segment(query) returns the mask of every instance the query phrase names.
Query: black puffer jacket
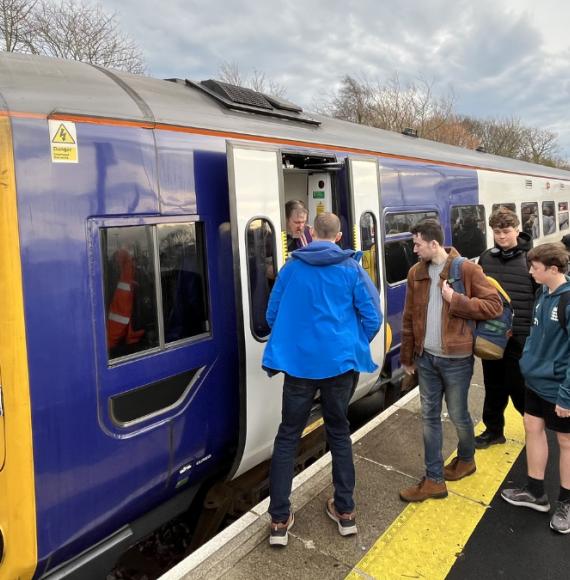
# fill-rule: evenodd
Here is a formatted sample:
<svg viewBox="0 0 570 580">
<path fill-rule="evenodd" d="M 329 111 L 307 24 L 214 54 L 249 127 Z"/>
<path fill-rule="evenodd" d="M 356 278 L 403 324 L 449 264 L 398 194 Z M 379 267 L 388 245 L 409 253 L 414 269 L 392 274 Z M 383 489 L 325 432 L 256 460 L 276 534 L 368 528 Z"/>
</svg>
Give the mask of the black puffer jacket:
<svg viewBox="0 0 570 580">
<path fill-rule="evenodd" d="M 537 286 L 529 274 L 529 266 L 527 260 L 527 253 L 532 247 L 532 240 L 528 233 L 521 232 L 518 237 L 518 244 L 515 248 L 505 251 L 497 246 L 485 251 L 480 257 L 479 263 L 486 274 L 496 279 L 510 296 L 514 312 L 513 331 L 513 336 L 522 338 L 529 335 L 534 303 L 535 293 Z"/>
</svg>

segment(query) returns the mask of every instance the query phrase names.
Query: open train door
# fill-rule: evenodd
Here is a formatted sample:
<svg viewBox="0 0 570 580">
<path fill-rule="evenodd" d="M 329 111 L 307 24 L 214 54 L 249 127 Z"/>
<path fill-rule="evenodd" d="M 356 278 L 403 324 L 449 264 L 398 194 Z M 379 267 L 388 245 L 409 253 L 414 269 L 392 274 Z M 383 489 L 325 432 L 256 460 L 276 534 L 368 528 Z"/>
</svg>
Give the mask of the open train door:
<svg viewBox="0 0 570 580">
<path fill-rule="evenodd" d="M 380 197 L 378 163 L 376 159 L 353 157 L 347 159 L 353 222 L 352 243 L 355 250 L 363 251 L 362 265 L 369 275 L 380 294 L 380 302 L 383 316 L 385 316 L 383 293 L 381 286 L 383 267 L 382 255 L 380 251 Z M 385 351 L 385 323 L 378 334 L 372 342 L 371 347 L 373 360 L 381 369 L 384 361 Z M 363 394 L 372 387 L 376 380 L 378 373 L 370 374 L 362 373 L 357 390 L 362 390 Z"/>
<path fill-rule="evenodd" d="M 240 440 L 233 476 L 236 477 L 268 457 L 281 418 L 282 379 L 278 377 L 270 379 L 261 367 L 263 353 L 270 331 L 265 319 L 267 303 L 277 273 L 284 261 L 283 240 L 286 234 L 282 229 L 282 204 L 283 181 L 281 155 L 278 149 L 253 147 L 241 143 L 227 142 L 227 151 L 230 200 L 230 214 L 234 271 L 234 282 L 238 316 L 237 326 L 239 335 L 240 377 Z"/>
</svg>

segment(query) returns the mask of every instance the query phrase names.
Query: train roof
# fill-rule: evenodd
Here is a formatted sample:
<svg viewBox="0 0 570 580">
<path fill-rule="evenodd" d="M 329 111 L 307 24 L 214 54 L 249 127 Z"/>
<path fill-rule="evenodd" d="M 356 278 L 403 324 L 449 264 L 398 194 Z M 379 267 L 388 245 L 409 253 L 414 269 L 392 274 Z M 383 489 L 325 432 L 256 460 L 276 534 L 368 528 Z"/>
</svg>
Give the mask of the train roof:
<svg viewBox="0 0 570 580">
<path fill-rule="evenodd" d="M 248 112 L 247 107 L 237 110 L 229 108 L 197 82 L 174 82 L 107 69 L 76 61 L 29 55 L 1 52 L 0 57 L 0 109 L 12 113 L 95 117 L 202 129 L 322 145 L 439 162 L 566 180 L 570 180 L 570 172 L 562 170 L 439 143 L 304 112 L 299 114 L 285 104 L 284 116 L 274 117 L 258 112 Z"/>
</svg>

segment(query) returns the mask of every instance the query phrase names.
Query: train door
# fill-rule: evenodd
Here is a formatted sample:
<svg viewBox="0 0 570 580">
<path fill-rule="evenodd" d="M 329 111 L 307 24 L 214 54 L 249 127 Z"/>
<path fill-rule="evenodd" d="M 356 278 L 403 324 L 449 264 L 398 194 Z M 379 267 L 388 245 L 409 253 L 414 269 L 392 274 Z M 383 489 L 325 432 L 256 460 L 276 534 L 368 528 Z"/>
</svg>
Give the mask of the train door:
<svg viewBox="0 0 570 580">
<path fill-rule="evenodd" d="M 246 145 L 228 142 L 227 147 L 230 199 L 230 212 L 234 266 L 234 283 L 241 320 L 238 320 L 238 336 L 240 333 L 240 383 L 242 406 L 240 422 L 245 428 L 240 430 L 241 459 L 234 476 L 241 474 L 268 457 L 280 419 L 281 407 L 282 382 L 278 377 L 271 381 L 261 366 L 263 353 L 270 331 L 265 319 L 267 300 L 277 272 L 283 265 L 286 248 L 286 234 L 282 225 L 283 189 L 282 160 L 280 150 L 272 148 L 253 148 Z"/>
<path fill-rule="evenodd" d="M 349 180 L 349 195 L 352 209 L 353 221 L 352 243 L 355 250 L 362 251 L 362 265 L 369 275 L 380 294 L 382 311 L 384 315 L 384 307 L 383 292 L 381 285 L 383 265 L 379 246 L 380 234 L 379 226 L 380 206 L 378 164 L 375 159 L 355 157 L 349 157 L 347 161 Z M 380 331 L 371 344 L 372 356 L 377 365 L 382 368 L 385 352 L 385 324 L 383 324 Z M 361 375 L 357 391 L 363 394 L 372 387 L 377 378 L 376 374 L 365 374 Z"/>
</svg>

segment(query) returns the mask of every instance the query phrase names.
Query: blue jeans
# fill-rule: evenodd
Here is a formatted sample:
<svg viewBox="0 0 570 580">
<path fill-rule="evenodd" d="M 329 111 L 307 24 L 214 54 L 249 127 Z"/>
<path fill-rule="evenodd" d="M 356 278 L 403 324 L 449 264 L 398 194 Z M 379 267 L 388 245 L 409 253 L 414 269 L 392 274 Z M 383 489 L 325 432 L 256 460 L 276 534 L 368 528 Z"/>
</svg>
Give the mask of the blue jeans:
<svg viewBox="0 0 570 580">
<path fill-rule="evenodd" d="M 320 390 L 321 402 L 327 440 L 332 456 L 332 470 L 335 506 L 338 512 L 345 513 L 354 511 L 353 495 L 355 484 L 355 473 L 347 414 L 349 401 L 353 392 L 358 373 L 350 371 L 341 375 L 325 379 L 304 379 L 285 375 L 282 408 L 282 420 L 275 440 L 270 472 L 270 501 L 269 512 L 273 521 L 287 521 L 291 510 L 290 497 L 296 454 L 301 434 L 306 426 L 316 391 Z"/>
<path fill-rule="evenodd" d="M 418 372 L 423 428 L 425 461 L 427 477 L 438 482 L 444 482 L 442 448 L 443 439 L 441 417 L 443 395 L 446 402 L 450 418 L 456 429 L 459 440 L 457 454 L 458 458 L 464 461 L 473 461 L 475 452 L 474 428 L 468 409 L 468 396 L 474 361 L 473 356 L 458 359 L 435 356 L 425 352 L 415 360 Z"/>
</svg>

